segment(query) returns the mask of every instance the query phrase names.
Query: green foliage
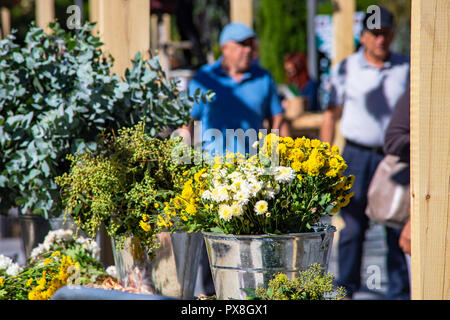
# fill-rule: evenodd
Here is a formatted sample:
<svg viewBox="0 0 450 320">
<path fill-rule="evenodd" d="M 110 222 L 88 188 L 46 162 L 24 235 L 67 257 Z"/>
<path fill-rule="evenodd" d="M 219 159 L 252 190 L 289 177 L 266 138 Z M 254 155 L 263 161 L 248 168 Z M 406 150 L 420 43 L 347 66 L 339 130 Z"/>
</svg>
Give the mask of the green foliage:
<svg viewBox="0 0 450 320">
<path fill-rule="evenodd" d="M 64 160 L 65 154 L 86 148 L 93 148 L 96 135 L 104 128 L 112 113 L 115 97 L 108 94 L 113 91 L 118 79 L 110 76 L 110 63 L 103 59 L 99 39 L 90 35 L 92 25 L 85 25 L 77 36 L 67 33 L 57 24 L 52 24 L 52 35 L 47 34 L 32 24 L 26 36 L 24 46 L 16 45 L 14 35 L 0 42 L 0 153 L 2 160 L 0 164 L 0 185 L 2 197 L 2 206 L 7 209 L 13 201 L 25 211 L 29 210 L 46 215 L 54 208 L 56 213 L 58 205 L 54 201 L 59 194 L 53 179 L 54 175 L 67 169 L 67 165 Z M 7 200 L 2 195 L 10 195 Z"/>
<path fill-rule="evenodd" d="M 299 275 L 292 280 L 289 280 L 285 274 L 281 273 L 277 274 L 273 279 L 269 281 L 267 288 L 259 288 L 257 289 L 245 288 L 249 300 L 342 300 L 345 296 L 345 290 L 342 286 L 337 288 L 333 285 L 334 275 L 325 272 L 319 264 L 315 263 L 306 270 L 299 273 Z"/>
<path fill-rule="evenodd" d="M 0 207 L 7 210 L 15 203 L 24 211 L 30 211 L 48 216 L 50 212 L 57 216 L 62 211 L 59 199 L 59 189 L 53 178 L 68 170 L 70 164 L 65 158 L 67 154 L 95 149 L 98 135 L 107 128 L 115 129 L 133 126 L 144 118 L 151 136 L 155 136 L 166 128 L 175 128 L 187 123 L 194 100 L 184 92 L 178 92 L 175 81 L 167 81 L 156 56 L 146 60 L 138 53 L 133 60 L 133 67 L 125 72 L 125 81 L 119 82 L 119 76 L 111 73 L 112 57 L 106 59 L 101 49 L 102 43 L 91 32 L 94 24 L 86 24 L 75 34 L 66 31 L 57 23 L 52 23 L 52 34 L 47 34 L 32 24 L 23 45 L 16 44 L 14 35 L 0 42 L 0 158 L 0 188 L 1 192 Z M 193 95 L 195 99 L 208 99 L 211 94 L 205 96 L 196 91 Z"/>
<path fill-rule="evenodd" d="M 144 121 L 132 128 L 124 128 L 119 130 L 117 135 L 113 133 L 105 134 L 99 142 L 99 146 L 97 152 L 89 152 L 67 157 L 72 163 L 70 172 L 56 178 L 56 182 L 63 187 L 62 194 L 66 211 L 79 226 L 91 236 L 95 235 L 103 221 L 109 235 L 120 243 L 127 237 L 137 238 L 150 251 L 158 245 L 155 243 L 156 235 L 160 230 L 156 224 L 156 209 L 162 207 L 164 203 L 174 196 L 174 191 L 181 188 L 181 177 L 183 172 L 195 165 L 174 162 L 171 157 L 180 143 L 180 139 L 160 139 L 149 136 L 145 131 Z"/>
<path fill-rule="evenodd" d="M 307 27 L 306 23 L 307 19 L 306 6 L 306 1 L 288 0 L 261 0 L 255 17 L 256 23 L 255 29 L 260 38 L 260 56 L 261 65 L 271 71 L 276 82 L 283 83 L 285 79 L 285 76 L 283 63 L 285 55 L 292 52 L 300 51 L 305 52 L 306 50 L 307 37 L 306 33 Z"/>
</svg>

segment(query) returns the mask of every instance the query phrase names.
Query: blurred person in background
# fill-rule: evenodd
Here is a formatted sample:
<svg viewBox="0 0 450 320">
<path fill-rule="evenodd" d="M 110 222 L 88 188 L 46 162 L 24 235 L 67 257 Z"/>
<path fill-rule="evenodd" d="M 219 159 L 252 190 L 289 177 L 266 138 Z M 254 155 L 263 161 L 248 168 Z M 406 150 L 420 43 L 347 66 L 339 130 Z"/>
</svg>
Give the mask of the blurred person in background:
<svg viewBox="0 0 450 320">
<path fill-rule="evenodd" d="M 302 97 L 305 101 L 305 111 L 319 111 L 321 110 L 318 103 L 318 83 L 312 79 L 311 79 L 309 74 L 307 56 L 301 52 L 295 52 L 287 55 L 284 60 L 284 68 L 286 76 L 286 80 L 285 81 L 294 95 Z"/>
<path fill-rule="evenodd" d="M 380 7 L 378 19 L 379 25 L 375 27 L 372 24 L 374 20 L 373 14 L 365 14 L 361 36 L 361 49 L 332 68 L 330 100 L 328 109 L 324 112 L 320 138 L 332 145 L 337 121 L 341 119 L 340 128 L 345 141 L 345 146 L 342 155 L 348 165 L 346 173 L 356 176 L 353 187 L 354 195 L 347 207 L 341 209 L 340 214 L 346 226 L 340 231 L 338 245 L 338 269 L 337 284 L 345 287 L 349 298 L 360 289 L 362 256 L 366 230 L 369 226 L 369 220 L 365 213 L 368 188 L 377 166 L 384 157 L 383 147 L 385 134 L 394 110 L 408 89 L 410 76 L 409 58 L 395 53 L 390 50 L 394 35 L 394 17 L 387 9 Z M 401 230 L 386 226 L 388 290 L 385 299 L 410 299 L 410 290 L 408 272 L 405 257 L 398 243 Z"/>
</svg>

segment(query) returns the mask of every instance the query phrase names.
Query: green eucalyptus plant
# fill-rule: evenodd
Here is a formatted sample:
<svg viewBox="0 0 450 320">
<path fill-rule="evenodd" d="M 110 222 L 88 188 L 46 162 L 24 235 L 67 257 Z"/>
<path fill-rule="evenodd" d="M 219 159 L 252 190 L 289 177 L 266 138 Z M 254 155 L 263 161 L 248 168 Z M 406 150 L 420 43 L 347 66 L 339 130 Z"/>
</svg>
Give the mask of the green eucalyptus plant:
<svg viewBox="0 0 450 320">
<path fill-rule="evenodd" d="M 191 97 L 185 92 L 179 92 L 174 81 L 167 80 L 156 55 L 145 61 L 139 53 L 133 59 L 131 69 L 126 70 L 124 81 L 111 72 L 113 57 L 105 55 L 101 49 L 102 45 L 98 37 L 91 34 L 95 24 L 86 23 L 75 33 L 67 32 L 57 23 L 51 23 L 51 34 L 44 33 L 42 29 L 32 24 L 26 36 L 24 47 L 16 43 L 14 33 L 0 43 L 0 210 L 6 210 L 15 204 L 20 207 L 22 212 L 32 212 L 48 217 L 50 213 L 57 216 L 61 213 L 60 188 L 56 185 L 54 178 L 69 170 L 70 164 L 65 155 L 97 149 L 97 136 L 104 130 L 130 127 L 145 119 L 150 136 L 156 136 L 165 128 L 173 129 L 187 123 L 194 99 L 205 99 L 209 96 L 197 92 Z"/>
<path fill-rule="evenodd" d="M 50 211 L 58 214 L 58 189 L 53 180 L 54 175 L 69 169 L 65 159 L 65 154 L 88 148 L 95 148 L 94 142 L 97 135 L 112 119 L 113 109 L 116 97 L 114 93 L 119 78 L 110 76 L 111 63 L 102 57 L 99 39 L 89 34 L 93 26 L 85 25 L 76 36 L 66 32 L 56 23 L 52 23 L 52 34 L 47 34 L 32 24 L 25 38 L 25 47 L 15 43 L 14 33 L 0 43 L 0 174 L 1 204 L 4 209 L 8 209 L 14 202 L 25 212 L 42 213 L 46 218 Z"/>
</svg>

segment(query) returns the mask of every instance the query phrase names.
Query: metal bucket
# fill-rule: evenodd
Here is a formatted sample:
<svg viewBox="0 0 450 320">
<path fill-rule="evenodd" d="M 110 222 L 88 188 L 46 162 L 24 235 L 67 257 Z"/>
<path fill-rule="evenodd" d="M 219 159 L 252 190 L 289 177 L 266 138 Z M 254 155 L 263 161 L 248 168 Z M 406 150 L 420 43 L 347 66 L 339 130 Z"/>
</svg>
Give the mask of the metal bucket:
<svg viewBox="0 0 450 320">
<path fill-rule="evenodd" d="M 275 274 L 282 272 L 292 279 L 297 276 L 299 271 L 303 271 L 313 264 L 318 263 L 327 271 L 330 258 L 335 228 L 331 226 L 326 226 L 314 232 L 290 234 L 273 236 L 265 235 L 232 235 L 203 232 L 204 236 L 216 293 L 217 299 L 221 300 L 232 299 L 246 299 L 246 295 L 243 289 L 250 288 L 266 287 Z"/>
<path fill-rule="evenodd" d="M 19 218 L 21 230 L 22 248 L 25 255 L 27 262 L 30 257 L 31 251 L 41 243 L 43 242 L 46 236 L 50 230 L 49 222 L 40 215 L 34 214 L 20 214 Z"/>
<path fill-rule="evenodd" d="M 139 241 L 133 238 L 128 238 L 120 250 L 112 240 L 114 258 L 116 269 L 119 279 L 123 286 L 135 288 L 144 293 L 151 293 L 168 297 L 184 299 L 193 299 L 202 242 L 203 238 L 201 233 L 197 233 L 177 232 L 173 233 L 167 232 L 163 232 L 158 235 L 158 238 L 161 243 L 161 247 L 156 250 L 154 258 L 151 260 L 140 244 Z"/>
</svg>

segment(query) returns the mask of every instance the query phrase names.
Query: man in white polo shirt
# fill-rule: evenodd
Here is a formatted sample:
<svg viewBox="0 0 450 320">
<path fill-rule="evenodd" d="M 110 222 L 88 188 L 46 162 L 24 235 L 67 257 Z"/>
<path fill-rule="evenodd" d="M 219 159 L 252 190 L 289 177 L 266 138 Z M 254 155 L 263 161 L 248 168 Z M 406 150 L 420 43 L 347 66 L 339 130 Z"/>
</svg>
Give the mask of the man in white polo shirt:
<svg viewBox="0 0 450 320">
<path fill-rule="evenodd" d="M 400 99 L 408 90 L 410 69 L 409 58 L 392 52 L 390 48 L 394 35 L 394 25 L 392 13 L 380 7 L 380 25 L 375 28 L 370 28 L 371 15 L 367 14 L 363 22 L 363 30 L 361 36 L 362 48 L 333 68 L 331 78 L 332 86 L 329 107 L 324 113 L 321 131 L 321 140 L 333 143 L 336 122 L 340 117 L 342 134 L 346 141 L 342 156 L 348 163 L 347 173 L 355 176 L 353 190 L 355 194 L 347 207 L 341 209 L 340 213 L 345 223 L 344 229 L 340 231 L 338 247 L 338 263 L 339 271 L 336 284 L 346 287 L 349 299 L 361 287 L 361 264 L 364 238 L 370 222 L 365 214 L 368 187 L 377 166 L 384 156 L 383 152 L 384 136 L 393 111 Z M 387 262 L 388 284 L 387 299 L 409 299 L 410 293 L 408 274 L 404 256 L 398 245 L 398 238 L 401 230 L 386 227 L 388 250 Z"/>
</svg>

